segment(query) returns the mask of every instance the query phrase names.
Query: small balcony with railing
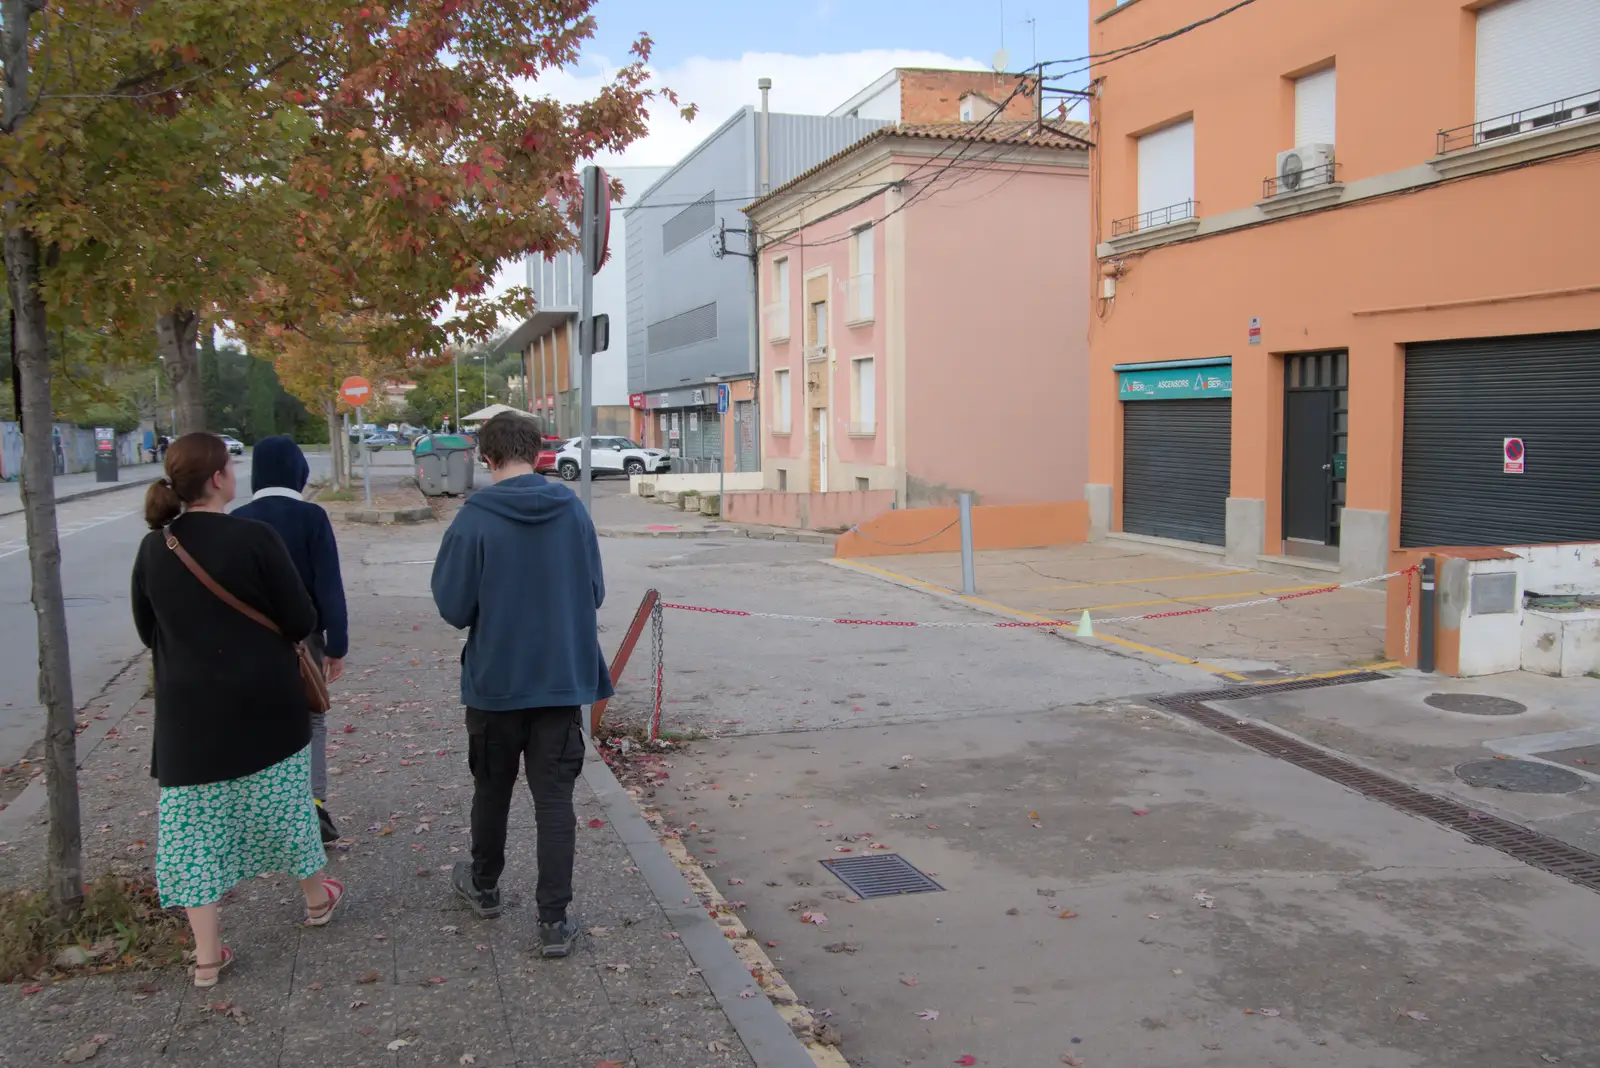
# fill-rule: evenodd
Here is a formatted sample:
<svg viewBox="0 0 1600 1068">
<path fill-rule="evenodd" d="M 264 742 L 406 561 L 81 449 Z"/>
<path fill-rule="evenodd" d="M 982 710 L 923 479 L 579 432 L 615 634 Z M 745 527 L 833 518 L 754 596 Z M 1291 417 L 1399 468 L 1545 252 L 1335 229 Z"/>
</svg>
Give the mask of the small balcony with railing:
<svg viewBox="0 0 1600 1068">
<path fill-rule="evenodd" d="M 1188 236 L 1200 227 L 1200 203 L 1192 198 L 1183 201 L 1112 221 L 1109 243 L 1114 251 L 1121 252 L 1148 247 Z"/>
<path fill-rule="evenodd" d="M 788 341 L 791 335 L 790 316 L 790 306 L 787 302 L 767 304 L 764 309 L 765 322 L 768 340 L 772 342 L 781 342 Z"/>
<path fill-rule="evenodd" d="M 845 321 L 847 325 L 854 326 L 871 324 L 875 319 L 875 275 L 869 273 L 854 276 L 847 279 L 845 285 Z"/>
<path fill-rule="evenodd" d="M 1436 136 L 1436 156 L 1429 161 L 1439 174 L 1447 178 L 1505 167 L 1600 146 L 1600 88 L 1439 131 Z"/>
</svg>

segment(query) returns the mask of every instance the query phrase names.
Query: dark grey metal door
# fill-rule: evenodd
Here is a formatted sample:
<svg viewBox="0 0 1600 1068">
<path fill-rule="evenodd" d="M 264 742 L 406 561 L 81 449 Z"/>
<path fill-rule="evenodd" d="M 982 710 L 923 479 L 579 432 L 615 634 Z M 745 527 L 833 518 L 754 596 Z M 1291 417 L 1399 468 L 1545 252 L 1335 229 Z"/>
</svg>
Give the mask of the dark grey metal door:
<svg viewBox="0 0 1600 1068">
<path fill-rule="evenodd" d="M 1330 535 L 1332 469 L 1331 439 L 1333 400 L 1331 391 L 1287 392 L 1285 409 L 1284 502 L 1284 533 L 1287 538 L 1326 544 Z"/>
<path fill-rule="evenodd" d="M 1348 355 L 1343 350 L 1288 355 L 1285 359 L 1285 383 L 1283 479 L 1283 534 L 1287 541 L 1337 547 L 1345 478 L 1344 452 L 1348 429 Z"/>
<path fill-rule="evenodd" d="M 1400 533 L 1402 546 L 1499 545 L 1600 541 L 1600 331 L 1412 344 L 1406 349 Z M 1505 472 L 1505 438 L 1521 438 L 1526 449 L 1522 473 Z"/>
<path fill-rule="evenodd" d="M 1126 532 L 1218 545 L 1226 544 L 1226 500 L 1230 489 L 1231 439 L 1231 402 L 1226 399 L 1188 399 L 1184 400 L 1124 402 L 1123 406 L 1122 529 Z"/>
</svg>

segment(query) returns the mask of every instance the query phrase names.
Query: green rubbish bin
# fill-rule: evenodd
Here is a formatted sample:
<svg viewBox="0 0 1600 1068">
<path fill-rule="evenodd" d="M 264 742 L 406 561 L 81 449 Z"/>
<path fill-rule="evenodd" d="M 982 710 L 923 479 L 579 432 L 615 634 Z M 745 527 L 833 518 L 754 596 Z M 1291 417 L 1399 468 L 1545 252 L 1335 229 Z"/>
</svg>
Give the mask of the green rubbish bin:
<svg viewBox="0 0 1600 1068">
<path fill-rule="evenodd" d="M 418 438 L 412 447 L 418 486 L 426 496 L 438 496 L 453 493 L 466 494 L 472 487 L 470 460 L 473 446 L 462 436 L 445 434 L 430 434 Z M 451 457 L 465 455 L 469 461 L 464 486 L 459 489 L 453 487 L 450 473 Z M 461 480 L 458 475 L 455 481 L 459 484 Z"/>
</svg>

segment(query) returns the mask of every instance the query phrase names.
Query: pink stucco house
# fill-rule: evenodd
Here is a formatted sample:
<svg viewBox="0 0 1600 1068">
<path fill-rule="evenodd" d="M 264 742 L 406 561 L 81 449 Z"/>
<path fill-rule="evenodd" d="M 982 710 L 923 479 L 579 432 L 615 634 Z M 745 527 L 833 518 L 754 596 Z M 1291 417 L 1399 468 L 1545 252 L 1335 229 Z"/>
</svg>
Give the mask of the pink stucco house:
<svg viewBox="0 0 1600 1068">
<path fill-rule="evenodd" d="M 746 208 L 760 235 L 761 335 L 759 389 L 764 484 L 763 498 L 726 502 L 750 520 L 814 526 L 847 525 L 893 506 L 909 508 L 949 504 L 960 491 L 972 491 L 982 505 L 1081 501 L 1087 469 L 1087 318 L 1091 308 L 1088 127 L 1074 122 L 980 118 L 976 121 L 906 124 L 885 127 Z"/>
</svg>

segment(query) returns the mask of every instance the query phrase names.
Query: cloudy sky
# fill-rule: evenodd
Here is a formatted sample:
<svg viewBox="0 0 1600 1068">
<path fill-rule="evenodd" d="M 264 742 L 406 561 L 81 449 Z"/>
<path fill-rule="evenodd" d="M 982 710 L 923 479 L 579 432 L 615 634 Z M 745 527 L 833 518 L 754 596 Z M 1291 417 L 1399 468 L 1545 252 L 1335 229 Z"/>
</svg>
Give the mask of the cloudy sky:
<svg viewBox="0 0 1600 1068">
<path fill-rule="evenodd" d="M 672 165 L 742 105 L 759 105 L 758 78 L 773 79 L 771 106 L 777 112 L 824 114 L 897 65 L 987 69 L 1003 42 L 1013 71 L 1039 61 L 1080 57 L 1087 51 L 1087 0 L 836 0 L 800 0 L 788 5 L 764 5 L 745 0 L 599 0 L 594 9 L 598 30 L 577 67 L 543 77 L 532 90 L 569 102 L 592 95 L 622 61 L 638 32 L 649 32 L 655 43 L 651 64 L 658 81 L 701 109 L 695 122 L 684 122 L 664 102 L 651 118 L 649 136 L 636 144 L 618 162 L 636 165 Z M 496 289 L 522 282 L 520 266 L 502 270 Z"/>
</svg>

